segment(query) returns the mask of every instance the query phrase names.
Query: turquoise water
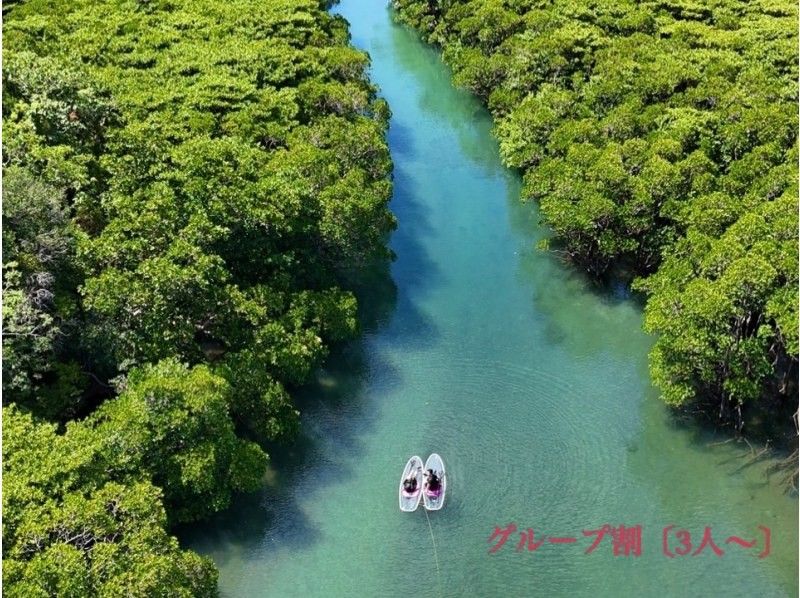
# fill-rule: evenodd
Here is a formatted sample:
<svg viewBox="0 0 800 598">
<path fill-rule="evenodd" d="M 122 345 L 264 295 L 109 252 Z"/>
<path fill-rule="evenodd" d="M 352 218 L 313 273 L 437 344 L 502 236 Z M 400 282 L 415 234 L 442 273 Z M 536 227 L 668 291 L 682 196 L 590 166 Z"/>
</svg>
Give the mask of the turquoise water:
<svg viewBox="0 0 800 598">
<path fill-rule="evenodd" d="M 338 349 L 300 399 L 303 421 L 301 439 L 287 451 L 275 453 L 263 493 L 240 497 L 228 512 L 181 535 L 184 544 L 212 557 L 220 569 L 220 589 L 224 596 L 572 596 L 661 595 L 790 596 L 797 595 L 797 501 L 782 494 L 761 463 L 747 466 L 747 451 L 732 443 L 708 446 L 721 440 L 678 422 L 665 411 L 647 380 L 646 354 L 652 340 L 641 332 L 641 310 L 620 291 L 595 292 L 579 275 L 533 245 L 548 232 L 538 225 L 537 207 L 518 203 L 520 179 L 501 166 L 488 115 L 471 96 L 455 89 L 436 52 L 420 43 L 413 33 L 394 24 L 382 0 L 345 0 L 335 10 L 350 21 L 354 44 L 371 53 L 373 78 L 393 109 L 389 139 L 396 169 L 393 207 L 400 224 L 390 243 L 398 258 L 387 271 L 365 273 L 360 283 L 364 335 L 359 341 Z M 448 495 L 444 510 L 430 514 L 430 530 L 424 511 L 403 515 L 397 508 L 397 480 L 409 455 L 441 453 L 448 467 Z M 724 553 L 668 558 L 661 553 L 662 527 L 672 524 L 690 530 L 696 547 L 707 525 Z M 642 556 L 614 557 L 609 538 L 587 555 L 592 539 L 582 533 L 605 525 L 642 525 Z M 755 540 L 759 523 L 772 529 L 772 554 L 766 559 L 724 540 L 732 534 Z M 576 537 L 575 544 L 543 544 L 535 551 L 515 551 L 522 530 L 533 527 L 536 541 L 547 536 Z M 519 529 L 497 553 L 489 555 L 491 531 L 513 522 Z"/>
</svg>

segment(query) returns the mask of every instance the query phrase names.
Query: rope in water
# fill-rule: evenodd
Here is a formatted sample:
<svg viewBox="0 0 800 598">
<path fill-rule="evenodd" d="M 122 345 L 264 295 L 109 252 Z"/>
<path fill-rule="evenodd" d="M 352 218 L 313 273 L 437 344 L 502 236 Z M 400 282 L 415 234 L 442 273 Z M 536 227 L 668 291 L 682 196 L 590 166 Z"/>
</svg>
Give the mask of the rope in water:
<svg viewBox="0 0 800 598">
<path fill-rule="evenodd" d="M 423 509 L 427 520 L 432 541 L 433 546 L 436 565 L 437 573 L 437 584 L 439 592 L 439 596 L 443 596 L 442 592 L 441 583 L 441 576 L 438 555 L 436 544 L 432 528 L 427 509 Z"/>
</svg>

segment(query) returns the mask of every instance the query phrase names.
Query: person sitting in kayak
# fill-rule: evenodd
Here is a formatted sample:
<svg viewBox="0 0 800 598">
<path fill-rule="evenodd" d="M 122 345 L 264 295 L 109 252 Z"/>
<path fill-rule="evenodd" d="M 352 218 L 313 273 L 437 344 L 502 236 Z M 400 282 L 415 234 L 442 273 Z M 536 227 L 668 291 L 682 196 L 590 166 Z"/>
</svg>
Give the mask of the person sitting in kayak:
<svg viewBox="0 0 800 598">
<path fill-rule="evenodd" d="M 435 492 L 440 489 L 441 481 L 437 475 L 432 469 L 428 469 L 426 475 L 428 479 L 427 483 L 427 487 L 430 491 Z"/>
<path fill-rule="evenodd" d="M 415 475 L 413 475 L 407 479 L 403 483 L 405 493 L 412 494 L 417 491 L 417 479 Z"/>
</svg>

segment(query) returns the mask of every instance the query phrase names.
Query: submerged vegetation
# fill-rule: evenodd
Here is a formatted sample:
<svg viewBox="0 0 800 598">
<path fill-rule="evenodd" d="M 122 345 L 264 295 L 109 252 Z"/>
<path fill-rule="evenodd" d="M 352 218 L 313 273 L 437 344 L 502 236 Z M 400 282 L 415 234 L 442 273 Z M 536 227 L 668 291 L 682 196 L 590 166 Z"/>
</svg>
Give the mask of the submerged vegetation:
<svg viewBox="0 0 800 598">
<path fill-rule="evenodd" d="M 651 375 L 666 402 L 677 407 L 700 402 L 741 428 L 744 408 L 753 404 L 790 413 L 796 409 L 798 350 L 798 232 L 797 3 L 781 0 L 693 2 L 689 0 L 532 1 L 528 0 L 393 0 L 400 18 L 441 48 L 458 84 L 480 96 L 493 114 L 503 162 L 524 172 L 524 198 L 539 200 L 543 218 L 556 235 L 549 245 L 597 278 L 618 271 L 634 272 L 633 287 L 646 293 L 645 328 L 658 337 L 650 357 Z"/>
<path fill-rule="evenodd" d="M 326 12 L 326 3 L 315 0 L 156 1 L 30 0 L 4 6 L 3 196 L 4 588 L 8 596 L 69 595 L 212 595 L 217 573 L 209 560 L 180 549 L 168 532 L 169 524 L 195 520 L 228 506 L 232 492 L 259 486 L 267 461 L 263 443 L 292 438 L 299 421 L 290 390 L 306 381 L 331 344 L 357 333 L 355 297 L 341 286 L 345 272 L 389 256 L 384 237 L 395 225 L 389 209 L 391 163 L 384 135 L 390 112 L 366 77 L 367 56 L 349 46 L 346 22 Z"/>
</svg>

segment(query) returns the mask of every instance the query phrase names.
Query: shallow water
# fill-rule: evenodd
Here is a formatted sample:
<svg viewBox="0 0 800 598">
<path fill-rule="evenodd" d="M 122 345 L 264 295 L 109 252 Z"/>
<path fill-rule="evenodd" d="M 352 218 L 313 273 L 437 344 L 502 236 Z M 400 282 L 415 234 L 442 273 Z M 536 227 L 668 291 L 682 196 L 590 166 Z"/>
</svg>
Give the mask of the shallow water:
<svg viewBox="0 0 800 598">
<path fill-rule="evenodd" d="M 678 424 L 665 410 L 647 380 L 646 354 L 652 340 L 641 332 L 641 309 L 621 292 L 594 292 L 579 275 L 533 247 L 548 232 L 538 225 L 537 207 L 518 203 L 520 179 L 501 166 L 488 115 L 472 97 L 451 87 L 449 70 L 412 32 L 394 24 L 382 0 L 345 0 L 335 9 L 350 21 L 354 44 L 371 53 L 373 78 L 393 109 L 389 139 L 395 164 L 395 193 L 392 206 L 400 224 L 390 243 L 398 257 L 389 271 L 364 274 L 360 294 L 365 335 L 357 342 L 337 350 L 299 401 L 303 412 L 302 436 L 290 450 L 275 453 L 264 492 L 238 498 L 231 509 L 212 521 L 181 531 L 182 543 L 212 557 L 220 569 L 220 589 L 224 596 L 440 596 L 797 595 L 797 501 L 782 494 L 762 463 L 747 466 L 746 451 L 734 443 L 708 446 L 723 439 Z M 397 508 L 397 480 L 409 455 L 441 453 L 448 467 L 448 494 L 444 510 L 430 514 L 430 530 L 423 510 L 403 515 Z M 670 558 L 662 553 L 662 527 L 672 524 L 690 530 L 695 549 L 707 525 L 725 555 L 718 557 L 708 547 L 701 555 Z M 642 556 L 614 556 L 609 536 L 587 555 L 594 537 L 583 534 L 606 525 L 642 526 Z M 533 527 L 535 540 L 556 536 L 577 538 L 570 544 L 543 543 L 536 551 L 515 551 L 522 530 Z M 514 522 L 519 529 L 498 552 L 489 555 L 491 531 Z M 763 543 L 757 525 L 771 528 L 771 555 L 757 559 Z M 749 550 L 724 540 L 735 535 L 759 543 Z"/>
</svg>

